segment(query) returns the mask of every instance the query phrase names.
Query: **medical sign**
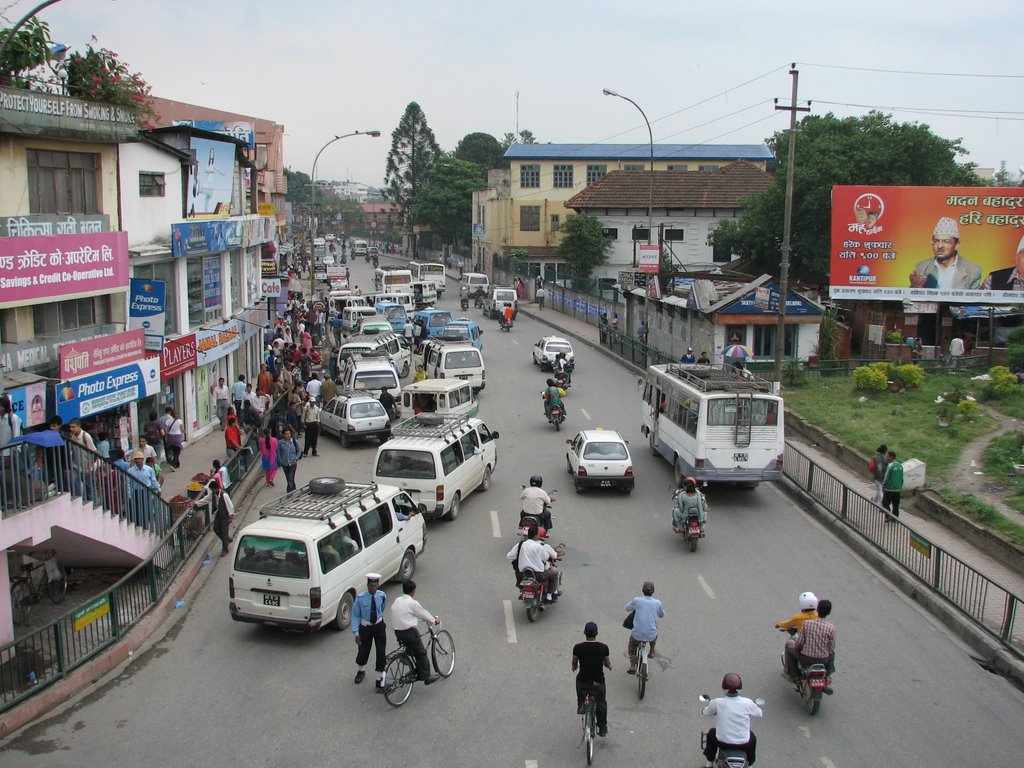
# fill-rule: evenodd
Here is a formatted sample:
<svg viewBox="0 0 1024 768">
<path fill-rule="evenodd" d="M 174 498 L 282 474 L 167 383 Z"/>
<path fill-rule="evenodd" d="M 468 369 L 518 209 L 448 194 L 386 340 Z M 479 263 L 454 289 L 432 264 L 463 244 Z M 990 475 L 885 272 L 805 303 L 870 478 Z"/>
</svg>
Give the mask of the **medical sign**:
<svg viewBox="0 0 1024 768">
<path fill-rule="evenodd" d="M 75 418 L 83 418 L 99 413 L 157 394 L 160 384 L 160 357 L 144 359 L 132 364 L 83 377 L 65 380 L 56 386 L 57 414 L 66 422 Z"/>
<path fill-rule="evenodd" d="M 830 297 L 845 299 L 939 301 L 960 303 L 1011 304 L 1024 303 L 1024 188 L 992 187 L 905 187 L 835 186 L 832 192 L 832 234 L 830 272 Z"/>
<path fill-rule="evenodd" d="M 166 284 L 162 281 L 139 279 L 133 278 L 130 283 L 129 294 L 129 310 L 128 329 L 141 329 L 145 335 L 145 350 L 157 352 L 162 351 L 165 333 L 165 306 Z"/>
</svg>

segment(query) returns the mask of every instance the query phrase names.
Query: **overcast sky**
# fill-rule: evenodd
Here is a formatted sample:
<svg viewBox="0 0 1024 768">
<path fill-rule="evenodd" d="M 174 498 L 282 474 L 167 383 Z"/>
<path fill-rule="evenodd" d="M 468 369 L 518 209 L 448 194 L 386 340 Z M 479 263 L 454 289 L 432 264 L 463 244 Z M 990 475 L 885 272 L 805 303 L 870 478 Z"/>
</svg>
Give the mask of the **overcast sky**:
<svg viewBox="0 0 1024 768">
<path fill-rule="evenodd" d="M 981 167 L 1024 166 L 1024 65 L 1021 57 L 1024 5 L 1020 0 L 804 2 L 770 3 L 751 0 L 553 0 L 516 3 L 390 0 L 241 0 L 65 0 L 42 11 L 54 40 L 82 50 L 94 34 L 99 45 L 115 51 L 163 97 L 270 119 L 285 125 L 285 164 L 308 173 L 317 150 L 335 134 L 380 129 L 382 138 L 350 137 L 323 152 L 317 177 L 382 183 L 392 133 L 409 102 L 418 101 L 442 149 L 452 150 L 466 133 L 481 131 L 499 137 L 518 128 L 531 130 L 539 141 L 559 143 L 647 142 L 647 129 L 633 105 L 601 94 L 605 87 L 631 97 L 646 111 L 657 143 L 759 143 L 788 124 L 788 113 L 774 110 L 772 99 L 788 104 L 791 92 L 790 62 L 798 63 L 800 102 L 811 101 L 814 114 L 862 115 L 873 107 L 892 113 L 899 122 L 921 121 L 945 138 L 962 137 L 970 159 Z M 11 22 L 38 3 L 22 1 L 6 8 Z"/>
</svg>

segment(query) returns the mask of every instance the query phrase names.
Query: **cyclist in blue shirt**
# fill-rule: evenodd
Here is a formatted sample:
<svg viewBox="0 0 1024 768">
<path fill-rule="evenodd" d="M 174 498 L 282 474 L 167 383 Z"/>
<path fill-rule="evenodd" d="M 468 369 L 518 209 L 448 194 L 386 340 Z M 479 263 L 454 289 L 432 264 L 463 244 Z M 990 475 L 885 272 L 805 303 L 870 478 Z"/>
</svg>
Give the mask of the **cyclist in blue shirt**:
<svg viewBox="0 0 1024 768">
<path fill-rule="evenodd" d="M 640 641 L 644 641 L 649 643 L 649 657 L 655 657 L 655 646 L 658 635 L 657 619 L 666 615 L 660 600 L 653 597 L 655 587 L 653 582 L 645 581 L 642 586 L 643 595 L 635 597 L 626 604 L 625 608 L 626 612 L 635 611 L 633 625 L 628 644 L 628 653 L 631 662 L 626 674 L 635 674 L 638 660 L 637 648 Z"/>
</svg>

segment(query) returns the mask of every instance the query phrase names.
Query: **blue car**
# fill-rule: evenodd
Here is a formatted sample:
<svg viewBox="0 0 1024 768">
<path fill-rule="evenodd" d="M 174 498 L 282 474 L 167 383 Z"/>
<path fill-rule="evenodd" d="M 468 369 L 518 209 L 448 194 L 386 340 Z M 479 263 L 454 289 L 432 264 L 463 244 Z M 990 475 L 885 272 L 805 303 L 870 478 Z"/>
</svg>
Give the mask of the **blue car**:
<svg viewBox="0 0 1024 768">
<path fill-rule="evenodd" d="M 424 309 L 416 312 L 413 317 L 413 323 L 417 325 L 421 325 L 426 328 L 428 337 L 434 337 L 447 325 L 453 320 L 450 312 L 446 310 L 430 309 Z"/>
<path fill-rule="evenodd" d="M 407 313 L 404 306 L 391 301 L 384 301 L 374 304 L 374 308 L 379 315 L 383 315 L 387 317 L 395 333 L 402 335 L 407 318 Z"/>
<path fill-rule="evenodd" d="M 483 349 L 483 344 L 482 337 L 483 331 L 476 322 L 465 318 L 460 318 L 447 324 L 436 336 L 436 338 L 448 340 L 466 341 L 472 344 L 478 349 Z"/>
</svg>

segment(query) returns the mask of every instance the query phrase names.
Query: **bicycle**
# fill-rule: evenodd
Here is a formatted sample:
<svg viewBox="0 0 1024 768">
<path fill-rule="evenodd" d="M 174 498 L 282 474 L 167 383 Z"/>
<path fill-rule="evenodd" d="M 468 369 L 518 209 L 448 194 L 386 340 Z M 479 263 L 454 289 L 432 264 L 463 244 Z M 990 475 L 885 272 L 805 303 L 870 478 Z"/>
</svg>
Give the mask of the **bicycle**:
<svg viewBox="0 0 1024 768">
<path fill-rule="evenodd" d="M 386 659 L 384 674 L 386 682 L 382 692 L 390 705 L 398 707 L 404 704 L 411 695 L 413 686 L 419 679 L 416 662 L 403 643 L 399 648 L 389 654 Z M 437 630 L 433 624 L 428 626 L 428 632 L 421 634 L 421 639 L 429 633 L 428 649 L 433 667 L 436 673 L 446 679 L 454 673 L 456 654 L 453 637 L 446 629 Z"/>
<path fill-rule="evenodd" d="M 636 677 L 638 689 L 638 697 L 641 701 L 645 695 L 646 687 L 649 676 L 649 643 L 646 641 L 638 641 L 636 650 L 637 654 L 637 660 Z"/>
<path fill-rule="evenodd" d="M 26 624 L 32 607 L 41 600 L 43 593 L 42 588 L 45 584 L 47 594 L 52 603 L 58 604 L 64 601 L 67 589 L 67 578 L 63 569 L 56 560 L 55 549 L 43 550 L 41 562 L 34 551 L 28 556 L 36 563 L 22 563 L 22 574 L 11 579 L 11 594 L 12 620 L 15 625 Z M 42 566 L 44 573 L 37 583 L 32 574 Z"/>
<path fill-rule="evenodd" d="M 577 710 L 582 715 L 582 722 L 583 734 L 581 742 L 581 746 L 585 746 L 587 764 L 591 766 L 593 759 L 595 732 L 595 722 L 597 702 L 593 692 L 587 689 L 584 694 L 583 704 Z"/>
</svg>

